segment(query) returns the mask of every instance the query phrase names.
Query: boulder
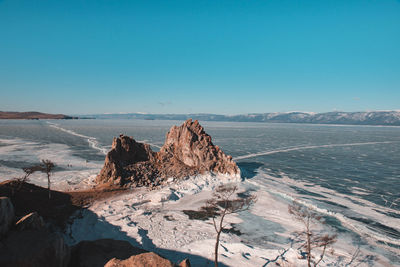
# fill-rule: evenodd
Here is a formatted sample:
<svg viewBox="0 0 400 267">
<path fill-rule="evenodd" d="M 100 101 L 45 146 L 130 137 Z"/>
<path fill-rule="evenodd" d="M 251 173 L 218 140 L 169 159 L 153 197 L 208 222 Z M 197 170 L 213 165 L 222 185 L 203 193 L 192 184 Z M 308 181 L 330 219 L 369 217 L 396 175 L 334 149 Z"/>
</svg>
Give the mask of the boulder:
<svg viewBox="0 0 400 267">
<path fill-rule="evenodd" d="M 36 230 L 27 230 L 23 231 L 10 231 L 6 238 L 3 240 L 3 245 L 0 251 L 0 266 L 5 267 L 13 267 L 17 266 L 32 267 L 42 266 L 55 267 L 63 267 L 67 266 L 69 258 L 69 247 L 65 244 L 61 235 L 43 230 L 40 231 Z"/>
<path fill-rule="evenodd" d="M 6 234 L 9 230 L 13 224 L 15 217 L 14 208 L 9 198 L 7 197 L 0 197 L 0 236 Z"/>
<path fill-rule="evenodd" d="M 16 229 L 20 231 L 29 230 L 38 230 L 42 229 L 45 225 L 42 217 L 36 212 L 32 212 L 20 219 L 16 224 Z"/>
<path fill-rule="evenodd" d="M 161 148 L 159 152 L 153 152 L 148 144 L 137 143 L 132 137 L 121 135 L 117 138 L 114 138 L 111 150 L 107 153 L 104 166 L 96 179 L 98 184 L 103 184 L 134 187 L 143 186 L 153 187 L 165 182 L 169 177 L 182 178 L 194 175 L 209 173 L 224 174 L 231 176 L 240 176 L 240 171 L 236 163 L 217 146 L 212 143 L 212 138 L 204 130 L 197 120 L 193 121 L 189 119 L 180 126 L 173 126 L 166 135 L 165 143 Z"/>
<path fill-rule="evenodd" d="M 109 261 L 104 267 L 174 267 L 174 264 L 168 260 L 152 252 L 148 252 L 133 256 L 125 260 L 121 260 L 114 258 Z"/>
<path fill-rule="evenodd" d="M 76 245 L 72 247 L 71 252 L 71 259 L 69 265 L 71 267 L 92 267 L 103 266 L 109 261 L 114 258 L 118 259 L 123 260 L 127 259 L 133 255 L 135 255 L 147 252 L 146 250 L 132 246 L 129 242 L 120 240 L 106 239 L 98 239 L 100 240 L 88 241 L 82 241 Z"/>
</svg>

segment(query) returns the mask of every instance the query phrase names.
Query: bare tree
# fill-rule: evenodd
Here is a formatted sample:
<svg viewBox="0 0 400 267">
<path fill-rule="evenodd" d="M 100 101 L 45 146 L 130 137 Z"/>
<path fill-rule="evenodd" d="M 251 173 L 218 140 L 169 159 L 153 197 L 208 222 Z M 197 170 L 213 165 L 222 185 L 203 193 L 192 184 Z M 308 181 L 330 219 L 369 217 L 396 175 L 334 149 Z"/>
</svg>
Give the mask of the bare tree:
<svg viewBox="0 0 400 267">
<path fill-rule="evenodd" d="M 18 191 L 22 188 L 23 184 L 27 182 L 29 180 L 29 176 L 35 172 L 39 171 L 45 173 L 46 173 L 48 182 L 48 192 L 49 200 L 51 197 L 51 193 L 50 186 L 51 184 L 50 177 L 55 166 L 55 164 L 51 161 L 47 159 L 42 161 L 40 164 L 31 166 L 29 167 L 22 168 L 25 174 L 21 177 L 13 178 L 13 179 L 16 183 L 17 187 L 17 191 Z M 12 189 L 12 195 L 14 195 L 14 189 Z"/>
<path fill-rule="evenodd" d="M 41 166 L 40 171 L 44 173 L 46 173 L 48 182 L 48 193 L 49 199 L 51 199 L 51 195 L 50 184 L 51 184 L 50 177 L 52 173 L 53 168 L 54 170 L 55 165 L 54 163 L 47 159 L 46 160 L 42 160 L 42 163 L 39 165 Z"/>
<path fill-rule="evenodd" d="M 213 197 L 206 202 L 206 205 L 201 208 L 203 212 L 207 212 L 205 213 L 212 218 L 214 228 L 216 232 L 215 255 L 214 262 L 216 267 L 218 266 L 218 253 L 220 238 L 222 231 L 227 227 L 224 224 L 224 220 L 227 215 L 240 212 L 249 209 L 256 201 L 256 195 L 245 195 L 242 197 L 237 197 L 236 193 L 239 188 L 235 185 L 220 185 L 213 193 Z"/>
<path fill-rule="evenodd" d="M 39 165 L 33 165 L 35 166 L 25 167 L 21 169 L 25 172 L 24 173 L 23 176 L 19 177 L 13 179 L 15 183 L 16 187 L 16 191 L 20 191 L 23 185 L 29 180 L 29 176 L 35 172 L 41 170 L 41 166 Z M 12 188 L 12 195 L 14 195 L 14 188 Z"/>
<path fill-rule="evenodd" d="M 323 224 L 324 222 L 323 218 L 317 213 L 306 207 L 301 205 L 294 201 L 288 208 L 290 214 L 291 214 L 299 221 L 303 224 L 305 229 L 297 234 L 305 241 L 304 241 L 300 248 L 305 248 L 307 255 L 307 259 L 308 267 L 311 267 L 312 262 L 314 267 L 318 265 L 322 260 L 325 254 L 327 248 L 336 242 L 336 235 L 333 235 L 316 233 L 311 229 L 317 224 Z M 322 248 L 322 251 L 320 255 L 318 260 L 315 260 L 312 252 L 314 248 Z"/>
</svg>

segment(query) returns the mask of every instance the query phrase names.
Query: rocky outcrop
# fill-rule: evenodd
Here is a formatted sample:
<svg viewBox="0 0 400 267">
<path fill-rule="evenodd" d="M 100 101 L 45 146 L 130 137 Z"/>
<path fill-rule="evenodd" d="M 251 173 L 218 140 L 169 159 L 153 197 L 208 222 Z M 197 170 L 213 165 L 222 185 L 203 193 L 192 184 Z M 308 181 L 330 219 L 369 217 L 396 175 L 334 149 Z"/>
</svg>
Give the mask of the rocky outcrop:
<svg viewBox="0 0 400 267">
<path fill-rule="evenodd" d="M 204 128 L 200 125 L 198 121 L 187 120 L 181 127 L 173 126 L 167 134 L 165 142 L 159 154 L 162 160 L 168 163 L 170 169 L 177 174 L 181 174 L 180 169 L 181 165 L 188 167 L 196 173 L 200 173 L 211 172 L 224 174 L 235 175 L 239 173 L 239 170 L 237 166 L 233 161 L 231 156 L 227 156 L 220 148 L 212 143 L 211 136 L 204 132 Z"/>
<path fill-rule="evenodd" d="M 173 263 L 166 259 L 152 252 L 147 252 L 149 253 L 145 253 L 133 256 L 125 260 L 113 259 L 108 262 L 104 267 L 172 267 L 176 266 Z"/>
<path fill-rule="evenodd" d="M 14 207 L 9 198 L 7 197 L 0 197 L 0 236 L 3 235 L 8 232 L 11 227 L 13 224 L 15 218 Z"/>
<path fill-rule="evenodd" d="M 105 183 L 121 184 L 125 182 L 122 179 L 129 175 L 128 168 L 136 163 L 137 169 L 144 162 L 154 161 L 154 154 L 148 144 L 144 144 L 136 142 L 135 140 L 127 136 L 120 135 L 119 138 L 114 138 L 112 145 L 112 149 L 108 153 L 105 160 L 104 166 L 101 171 L 98 177 L 98 181 Z"/>
<path fill-rule="evenodd" d="M 97 184 L 109 184 L 134 187 L 141 186 L 153 186 L 158 185 L 170 177 L 179 178 L 200 174 L 209 173 L 227 174 L 233 176 L 239 175 L 239 169 L 231 156 L 227 156 L 219 147 L 214 145 L 210 136 L 204 131 L 204 129 L 197 120 L 193 121 L 189 119 L 180 126 L 173 126 L 167 134 L 165 141 L 159 152 L 153 152 L 149 145 L 136 142 L 133 138 L 121 134 L 118 138 L 114 138 L 112 146 L 106 157 L 104 166 L 97 178 Z"/>
<path fill-rule="evenodd" d="M 72 247 L 71 252 L 71 259 L 69 265 L 71 267 L 92 267 L 103 266 L 109 261 L 114 258 L 122 260 L 127 259 L 133 255 L 136 255 L 148 252 L 142 249 L 132 246 L 129 242 L 120 240 L 106 239 L 98 239 L 100 240 L 86 241 L 82 241 L 76 245 Z"/>
<path fill-rule="evenodd" d="M 105 239 L 97 239 L 99 240 L 87 241 L 82 241 L 71 248 L 71 257 L 68 267 L 95 267 L 100 266 L 117 267 L 138 267 L 142 266 L 151 267 L 171 267 L 176 266 L 170 261 L 156 254 L 137 247 L 132 246 L 129 242 L 121 240 Z M 177 266 L 182 267 L 190 267 L 190 263 L 188 259 L 185 259 Z"/>
<path fill-rule="evenodd" d="M 149 252 L 133 256 L 132 256 L 125 260 L 122 260 L 114 258 L 109 261 L 104 267 L 190 267 L 190 263 L 188 259 L 184 259 L 179 265 L 174 264 L 170 261 L 158 255 L 153 252 Z"/>
</svg>

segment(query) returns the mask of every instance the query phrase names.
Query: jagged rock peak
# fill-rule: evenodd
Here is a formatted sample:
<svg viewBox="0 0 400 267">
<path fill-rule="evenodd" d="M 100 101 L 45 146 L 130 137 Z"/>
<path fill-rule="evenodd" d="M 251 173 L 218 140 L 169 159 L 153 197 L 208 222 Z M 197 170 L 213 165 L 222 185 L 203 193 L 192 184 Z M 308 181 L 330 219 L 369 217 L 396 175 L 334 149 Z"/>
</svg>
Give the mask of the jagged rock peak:
<svg viewBox="0 0 400 267">
<path fill-rule="evenodd" d="M 111 150 L 107 153 L 104 165 L 100 173 L 96 179 L 98 183 L 111 183 L 117 185 L 123 185 L 125 176 L 127 175 L 125 168 L 133 164 L 140 162 L 147 162 L 154 159 L 154 153 L 151 149 L 149 145 L 137 142 L 131 137 L 120 134 L 120 136 L 113 139 Z"/>
<path fill-rule="evenodd" d="M 175 126 L 171 127 L 170 131 L 167 133 L 165 143 L 159 153 L 168 155 L 184 163 L 185 165 L 199 169 L 200 173 L 209 172 L 221 173 L 233 175 L 238 174 L 239 171 L 237 165 L 232 161 L 232 157 L 224 154 L 220 148 L 212 143 L 212 138 L 204 130 L 197 120 L 193 121 L 190 118 L 179 127 Z"/>
<path fill-rule="evenodd" d="M 104 166 L 97 178 L 97 182 L 100 184 L 128 185 L 132 187 L 141 186 L 151 186 L 160 184 L 166 179 L 171 177 L 180 178 L 199 174 L 203 174 L 207 172 L 225 174 L 236 176 L 240 174 L 239 169 L 231 156 L 227 156 L 220 148 L 212 143 L 212 138 L 204 130 L 197 120 L 193 121 L 189 119 L 180 126 L 172 126 L 170 130 L 166 135 L 165 143 L 161 148 L 159 152 L 153 152 L 148 144 L 137 143 L 132 137 L 121 135 L 118 138 L 114 138 L 111 150 L 107 153 Z"/>
<path fill-rule="evenodd" d="M 122 160 L 120 163 L 124 165 L 127 165 L 142 161 L 148 161 L 153 155 L 150 145 L 137 142 L 131 137 L 120 134 L 118 138 L 114 138 L 113 141 L 111 150 L 108 153 L 106 158 L 111 158 L 115 161 L 116 160 Z"/>
</svg>

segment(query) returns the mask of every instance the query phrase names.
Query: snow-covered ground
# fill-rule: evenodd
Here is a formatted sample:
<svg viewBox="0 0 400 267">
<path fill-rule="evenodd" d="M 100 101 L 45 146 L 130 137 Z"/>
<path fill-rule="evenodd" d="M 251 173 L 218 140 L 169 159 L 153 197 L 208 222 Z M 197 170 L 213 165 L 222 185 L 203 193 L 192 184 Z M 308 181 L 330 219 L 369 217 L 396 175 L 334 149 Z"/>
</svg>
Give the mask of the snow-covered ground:
<svg viewBox="0 0 400 267">
<path fill-rule="evenodd" d="M 92 240 L 102 238 L 110 238 L 126 240 L 135 245 L 140 245 L 149 250 L 154 251 L 176 262 L 188 257 L 194 266 L 213 266 L 215 233 L 211 220 L 204 221 L 191 219 L 182 211 L 187 210 L 198 210 L 212 195 L 212 190 L 217 186 L 223 183 L 238 183 L 241 190 L 251 190 L 252 185 L 237 178 L 210 175 L 194 177 L 183 181 L 171 181 L 168 186 L 150 191 L 144 188 L 136 190 L 95 203 L 86 210 L 79 214 L 65 234 L 68 243 L 74 244 L 82 240 Z M 302 259 L 300 252 L 297 248 L 299 244 L 291 244 L 290 240 L 294 232 L 302 229 L 301 224 L 288 213 L 288 201 L 270 192 L 256 190 L 257 201 L 250 210 L 237 215 L 230 215 L 225 219 L 229 229 L 233 225 L 237 226 L 242 234 L 223 233 L 221 237 L 221 245 L 219 251 L 219 259 L 222 265 L 233 266 L 275 266 L 277 262 L 282 266 L 306 266 L 306 260 Z M 369 266 L 368 261 L 373 266 L 392 266 L 387 260 L 363 249 L 359 251 L 352 245 L 352 240 L 339 236 L 332 255 L 329 251 L 320 266 Z M 330 231 L 320 226 L 316 226 L 321 230 Z"/>
</svg>

